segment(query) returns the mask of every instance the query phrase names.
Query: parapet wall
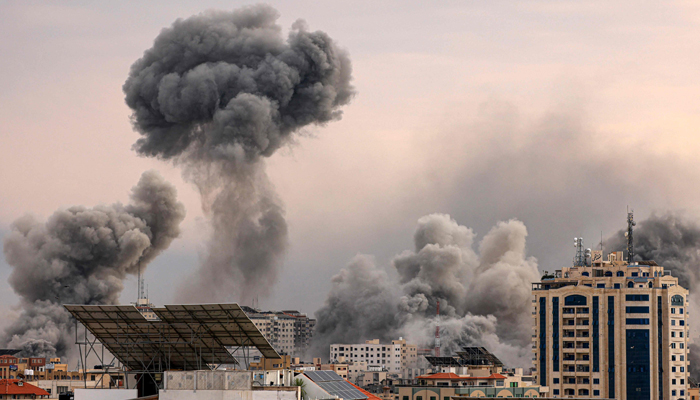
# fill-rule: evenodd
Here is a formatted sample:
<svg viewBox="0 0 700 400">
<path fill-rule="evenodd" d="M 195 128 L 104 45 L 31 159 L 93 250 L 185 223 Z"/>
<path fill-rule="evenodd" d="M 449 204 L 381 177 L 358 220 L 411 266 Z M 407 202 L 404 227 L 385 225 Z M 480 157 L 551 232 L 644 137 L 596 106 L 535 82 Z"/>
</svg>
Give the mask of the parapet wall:
<svg viewBox="0 0 700 400">
<path fill-rule="evenodd" d="M 214 371 L 202 370 L 200 371 L 166 371 L 165 374 L 164 390 L 168 391 L 173 390 L 252 390 L 252 386 L 253 376 L 251 371 Z"/>
</svg>

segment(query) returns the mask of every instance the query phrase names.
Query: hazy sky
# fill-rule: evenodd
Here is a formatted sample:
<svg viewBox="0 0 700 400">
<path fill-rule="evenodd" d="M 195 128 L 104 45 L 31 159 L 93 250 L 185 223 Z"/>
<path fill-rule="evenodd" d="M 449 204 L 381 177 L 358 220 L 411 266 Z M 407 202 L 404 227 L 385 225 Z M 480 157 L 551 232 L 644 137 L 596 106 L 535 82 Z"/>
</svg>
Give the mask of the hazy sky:
<svg viewBox="0 0 700 400">
<path fill-rule="evenodd" d="M 286 207 L 291 242 L 284 269 L 271 298 L 259 300 L 262 307 L 316 311 L 327 294 L 332 276 L 358 253 L 375 254 L 380 265 L 411 245 L 417 218 L 432 212 L 448 213 L 483 236 L 497 221 L 518 218 L 529 228 L 528 252 L 538 259 L 541 271 L 570 264 L 574 236 L 583 236 L 588 247 L 624 225 L 627 204 L 641 220 L 655 210 L 686 210 L 690 217 L 700 215 L 698 165 L 700 110 L 698 67 L 700 63 L 700 4 L 690 1 L 647 2 L 633 1 L 446 1 L 442 2 L 376 1 L 288 1 L 270 3 L 281 12 L 280 24 L 287 30 L 298 17 L 306 20 L 312 30 L 323 30 L 350 52 L 358 96 L 345 108 L 343 120 L 307 130 L 305 137 L 267 160 L 269 175 Z M 132 130 L 122 88 L 131 64 L 140 57 L 163 27 L 209 8 L 232 9 L 251 2 L 228 1 L 62 2 L 2 1 L 0 10 L 0 236 L 7 232 L 12 221 L 28 212 L 44 218 L 60 207 L 127 201 L 129 191 L 145 169 L 156 169 L 176 185 L 187 210 L 183 234 L 145 272 L 151 299 L 160 305 L 174 301 L 173 287 L 196 266 L 205 237 L 198 193 L 180 177 L 180 170 L 165 162 L 138 157 L 130 148 L 139 135 Z M 10 267 L 0 259 L 0 303 L 9 305 L 16 300 L 6 280 Z M 122 296 L 123 302 L 134 301 L 136 282 L 132 278 Z"/>
</svg>

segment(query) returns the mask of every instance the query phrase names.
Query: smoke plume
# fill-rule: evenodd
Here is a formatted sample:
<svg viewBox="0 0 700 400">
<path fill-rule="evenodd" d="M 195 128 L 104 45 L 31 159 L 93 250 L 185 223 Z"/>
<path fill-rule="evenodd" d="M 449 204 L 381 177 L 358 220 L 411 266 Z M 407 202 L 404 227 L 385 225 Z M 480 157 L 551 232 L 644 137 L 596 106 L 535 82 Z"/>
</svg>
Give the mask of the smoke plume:
<svg viewBox="0 0 700 400">
<path fill-rule="evenodd" d="M 117 304 L 126 276 L 136 274 L 143 269 L 179 235 L 179 225 L 185 215 L 184 206 L 177 201 L 175 188 L 154 171 L 146 171 L 132 191 L 129 204 L 102 205 L 91 208 L 77 206 L 57 211 L 44 222 L 25 216 L 15 221 L 4 242 L 4 252 L 7 262 L 14 268 L 8 281 L 20 299 L 22 310 L 17 321 L 5 331 L 0 343 L 8 347 L 21 349 L 24 356 L 63 356 L 74 341 L 71 317 L 61 304 Z"/>
<path fill-rule="evenodd" d="M 292 134 L 309 125 L 321 125 L 341 118 L 340 107 L 349 103 L 355 92 L 351 84 L 351 65 L 348 55 L 323 32 L 309 32 L 303 20 L 295 22 L 285 42 L 277 23 L 278 12 L 268 5 L 256 5 L 229 12 L 211 11 L 176 22 L 161 32 L 154 43 L 132 67 L 124 88 L 127 103 L 132 110 L 135 129 L 142 135 L 134 147 L 139 154 L 173 161 L 182 167 L 185 178 L 194 183 L 201 193 L 203 210 L 210 220 L 212 232 L 203 264 L 193 279 L 184 286 L 183 298 L 203 300 L 234 294 L 244 298 L 253 293 L 266 293 L 277 276 L 287 244 L 287 228 L 283 207 L 267 177 L 262 159 L 271 156 L 277 149 L 293 140 Z"/>
<path fill-rule="evenodd" d="M 327 354 L 328 345 L 335 343 L 355 343 L 374 338 L 389 340 L 402 336 L 421 346 L 432 347 L 436 323 L 436 307 L 439 300 L 442 347 L 445 354 L 452 353 L 464 345 L 483 345 L 512 365 L 528 365 L 531 332 L 530 299 L 531 283 L 539 280 L 536 260 L 526 255 L 525 240 L 528 234 L 524 224 L 516 220 L 500 222 L 480 241 L 478 254 L 474 249 L 475 235 L 471 229 L 460 225 L 448 215 L 432 214 L 419 219 L 414 238 L 414 250 L 404 252 L 394 257 L 392 265 L 398 279 L 393 279 L 367 256 L 358 256 L 332 280 L 332 286 L 324 305 L 316 314 L 318 321 L 314 335 L 314 351 L 318 354 Z"/>
<path fill-rule="evenodd" d="M 694 295 L 700 288 L 700 224 L 681 213 L 667 212 L 663 214 L 653 214 L 648 218 L 638 223 L 634 230 L 633 238 L 635 254 L 634 261 L 651 260 L 662 266 L 678 279 L 679 284 L 687 289 Z M 700 347 L 696 342 L 689 345 L 689 374 L 696 382 L 700 381 Z M 605 241 L 605 248 L 612 250 L 625 249 L 626 256 L 627 239 L 624 234 L 626 230 L 620 230 Z M 699 304 L 691 297 L 689 314 L 693 315 L 700 310 Z M 697 340 L 697 331 L 691 331 L 692 336 Z"/>
</svg>

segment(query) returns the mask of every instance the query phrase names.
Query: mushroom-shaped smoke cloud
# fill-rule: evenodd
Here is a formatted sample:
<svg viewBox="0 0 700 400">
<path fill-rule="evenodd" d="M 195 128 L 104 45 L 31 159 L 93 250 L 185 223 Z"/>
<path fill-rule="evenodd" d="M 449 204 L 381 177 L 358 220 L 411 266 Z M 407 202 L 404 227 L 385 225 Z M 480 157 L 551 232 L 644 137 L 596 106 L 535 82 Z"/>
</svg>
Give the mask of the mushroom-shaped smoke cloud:
<svg viewBox="0 0 700 400">
<path fill-rule="evenodd" d="M 252 293 L 265 293 L 277 276 L 287 243 L 287 227 L 282 206 L 266 176 L 262 161 L 292 139 L 293 133 L 310 124 L 323 124 L 341 118 L 340 107 L 349 103 L 355 92 L 351 84 L 351 67 L 348 55 L 323 32 L 309 32 L 302 20 L 294 23 L 287 39 L 283 40 L 276 10 L 266 5 L 256 5 L 230 12 L 212 11 L 177 21 L 159 34 L 153 45 L 133 66 L 124 87 L 127 103 L 132 109 L 135 129 L 142 135 L 134 147 L 138 154 L 172 160 L 184 168 L 184 176 L 196 185 L 202 196 L 202 206 L 213 227 L 204 264 L 182 290 L 184 300 L 210 300 L 233 294 L 243 299 Z"/>
</svg>

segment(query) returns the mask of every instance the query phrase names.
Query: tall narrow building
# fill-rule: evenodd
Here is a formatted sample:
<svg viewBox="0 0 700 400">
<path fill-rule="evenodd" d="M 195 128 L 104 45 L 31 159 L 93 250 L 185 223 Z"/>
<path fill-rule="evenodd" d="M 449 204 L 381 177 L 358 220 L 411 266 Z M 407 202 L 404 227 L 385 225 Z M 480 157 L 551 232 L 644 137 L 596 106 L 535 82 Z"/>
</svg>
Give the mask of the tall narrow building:
<svg viewBox="0 0 700 400">
<path fill-rule="evenodd" d="M 533 349 L 537 384 L 549 387 L 549 397 L 583 396 L 595 398 L 639 400 L 688 399 L 688 290 L 680 286 L 677 279 L 653 261 L 628 262 L 621 251 L 610 253 L 604 259 L 602 251 L 584 251 L 579 238 L 576 244 L 577 250 L 573 265 L 543 276 L 541 282 L 532 284 L 532 301 L 534 322 Z"/>
</svg>

